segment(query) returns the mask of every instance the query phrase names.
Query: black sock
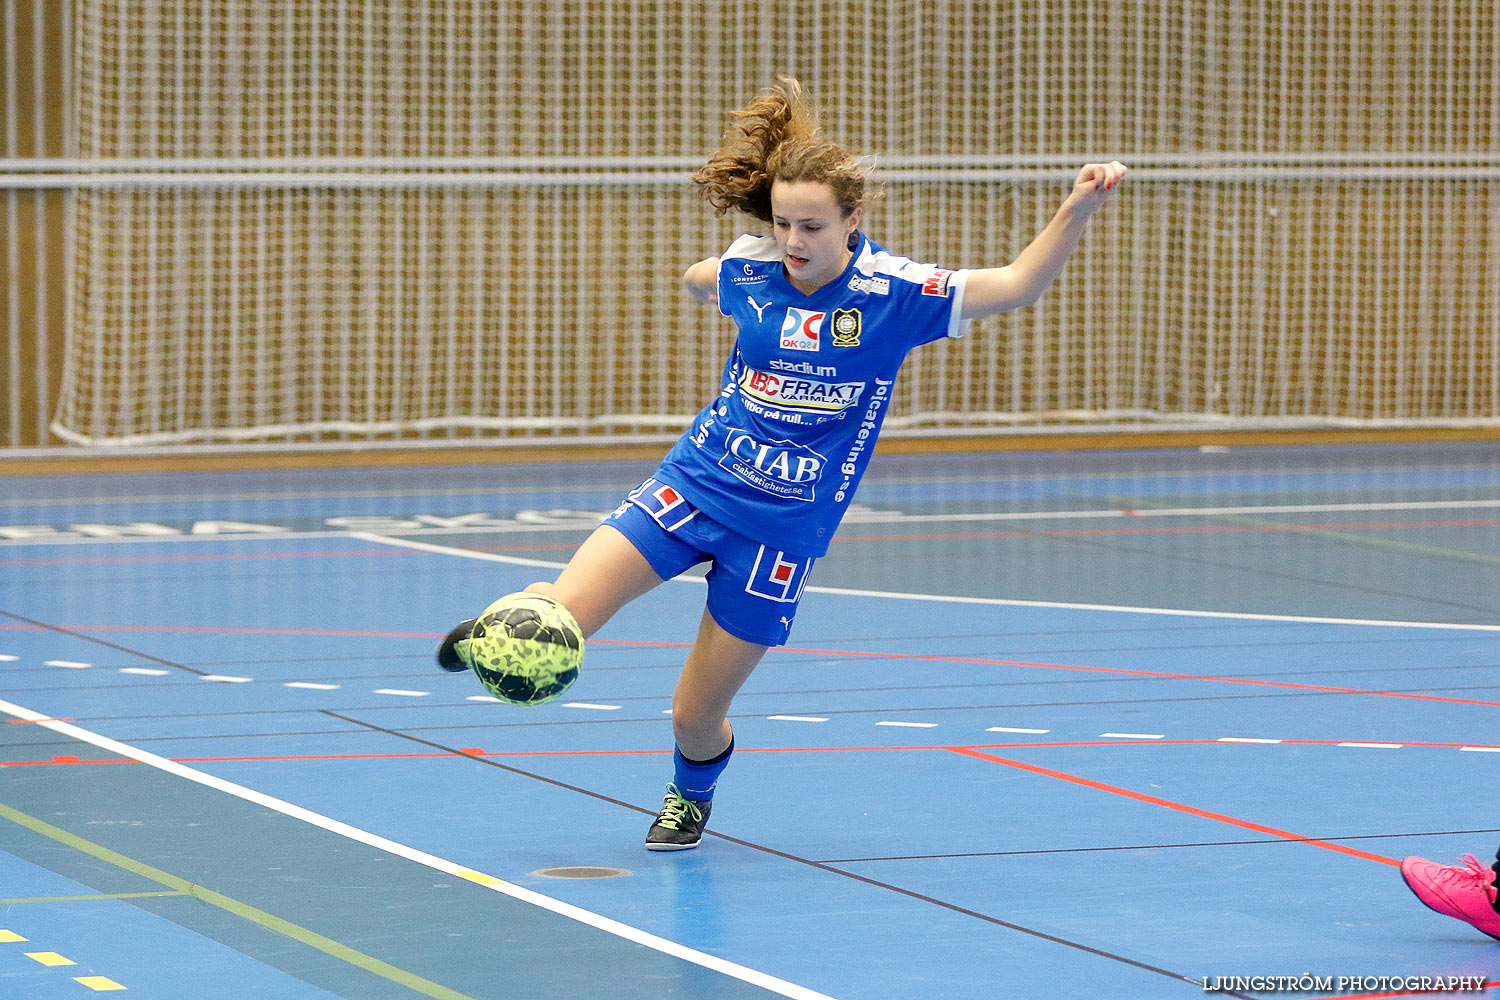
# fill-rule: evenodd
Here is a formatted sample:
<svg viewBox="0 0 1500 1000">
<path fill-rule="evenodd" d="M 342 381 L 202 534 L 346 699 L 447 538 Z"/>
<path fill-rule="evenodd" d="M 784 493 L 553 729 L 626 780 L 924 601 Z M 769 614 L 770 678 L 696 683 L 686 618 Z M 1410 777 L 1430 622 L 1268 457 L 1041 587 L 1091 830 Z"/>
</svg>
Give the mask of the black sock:
<svg viewBox="0 0 1500 1000">
<path fill-rule="evenodd" d="M 1492 907 L 1500 914 L 1500 850 L 1497 850 L 1496 861 L 1491 867 L 1491 871 L 1495 872 L 1495 877 L 1491 884 L 1497 888 L 1496 898 L 1492 902 Z"/>
</svg>

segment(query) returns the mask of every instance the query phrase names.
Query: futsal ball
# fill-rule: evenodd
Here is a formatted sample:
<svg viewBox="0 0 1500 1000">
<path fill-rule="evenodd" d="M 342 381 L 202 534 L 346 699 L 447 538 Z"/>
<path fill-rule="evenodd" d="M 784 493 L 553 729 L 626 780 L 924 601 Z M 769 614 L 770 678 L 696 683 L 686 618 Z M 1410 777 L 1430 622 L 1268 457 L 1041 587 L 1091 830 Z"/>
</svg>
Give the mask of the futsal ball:
<svg viewBox="0 0 1500 1000">
<path fill-rule="evenodd" d="M 500 598 L 485 609 L 474 624 L 467 649 L 471 667 L 484 688 L 499 700 L 518 705 L 540 705 L 558 698 L 576 681 L 584 652 L 584 638 L 577 620 L 563 605 L 544 594 L 523 591 Z"/>
</svg>

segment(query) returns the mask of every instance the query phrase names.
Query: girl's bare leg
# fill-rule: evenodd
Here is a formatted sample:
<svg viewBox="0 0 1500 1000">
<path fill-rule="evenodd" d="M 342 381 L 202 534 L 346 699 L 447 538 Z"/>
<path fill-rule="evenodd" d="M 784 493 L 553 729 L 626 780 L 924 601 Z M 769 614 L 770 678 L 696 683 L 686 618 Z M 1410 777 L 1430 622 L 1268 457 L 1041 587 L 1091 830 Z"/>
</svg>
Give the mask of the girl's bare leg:
<svg viewBox="0 0 1500 1000">
<path fill-rule="evenodd" d="M 727 718 L 733 698 L 767 651 L 768 647 L 748 642 L 732 635 L 719 626 L 705 608 L 698 633 L 674 692 L 673 705 L 673 727 L 678 747 L 687 758 L 700 761 L 712 760 L 729 746 L 733 731 Z"/>
<path fill-rule="evenodd" d="M 579 622 L 585 637 L 591 636 L 623 606 L 663 582 L 639 550 L 617 528 L 602 524 L 579 548 L 555 581 L 532 583 L 525 590 L 549 595 L 565 606 Z"/>
</svg>

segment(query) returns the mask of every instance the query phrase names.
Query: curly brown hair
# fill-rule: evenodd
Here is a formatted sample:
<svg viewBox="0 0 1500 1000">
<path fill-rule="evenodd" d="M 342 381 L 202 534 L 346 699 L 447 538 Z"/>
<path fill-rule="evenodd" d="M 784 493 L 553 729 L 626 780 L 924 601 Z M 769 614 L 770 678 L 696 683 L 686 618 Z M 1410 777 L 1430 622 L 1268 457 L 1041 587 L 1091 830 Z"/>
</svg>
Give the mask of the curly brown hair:
<svg viewBox="0 0 1500 1000">
<path fill-rule="evenodd" d="M 845 218 L 865 198 L 868 169 L 844 147 L 823 137 L 816 111 L 797 79 L 782 76 L 778 83 L 745 108 L 727 112 L 733 120 L 727 128 L 721 146 L 691 178 L 703 197 L 713 205 L 718 216 L 737 209 L 765 222 L 772 221 L 770 192 L 773 182 L 813 181 L 828 184 Z"/>
</svg>

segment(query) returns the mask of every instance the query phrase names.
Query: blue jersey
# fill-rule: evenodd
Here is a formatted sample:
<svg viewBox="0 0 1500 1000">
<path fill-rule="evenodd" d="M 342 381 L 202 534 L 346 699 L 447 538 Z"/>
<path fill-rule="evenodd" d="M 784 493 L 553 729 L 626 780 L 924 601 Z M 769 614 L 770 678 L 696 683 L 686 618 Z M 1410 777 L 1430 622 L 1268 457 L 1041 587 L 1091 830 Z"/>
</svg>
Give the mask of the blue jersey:
<svg viewBox="0 0 1500 1000">
<path fill-rule="evenodd" d="M 721 312 L 735 321 L 740 334 L 724 368 L 720 395 L 697 415 L 689 429 L 670 451 L 654 477 L 675 488 L 710 517 L 748 537 L 788 552 L 814 557 L 823 555 L 856 490 L 889 405 L 898 369 L 912 348 L 945 337 L 962 335 L 960 316 L 967 270 L 949 270 L 892 255 L 862 235 L 843 274 L 808 296 L 795 288 L 785 275 L 777 242 L 770 237 L 742 236 L 720 258 L 717 295 Z"/>
</svg>

